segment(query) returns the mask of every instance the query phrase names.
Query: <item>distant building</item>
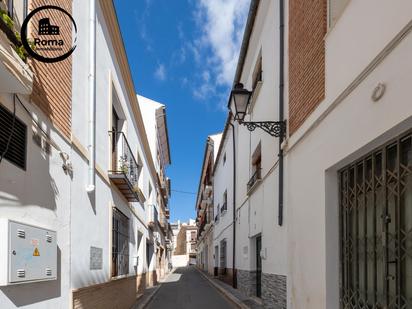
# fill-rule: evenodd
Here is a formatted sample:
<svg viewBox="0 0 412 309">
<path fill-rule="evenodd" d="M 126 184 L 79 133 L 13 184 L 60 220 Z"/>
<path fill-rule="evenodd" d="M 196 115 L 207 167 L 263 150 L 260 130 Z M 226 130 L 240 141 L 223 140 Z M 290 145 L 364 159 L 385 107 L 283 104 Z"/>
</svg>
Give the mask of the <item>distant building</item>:
<svg viewBox="0 0 412 309">
<path fill-rule="evenodd" d="M 180 223 L 180 220 L 176 223 L 172 223 L 171 226 L 173 233 L 173 253 L 172 262 L 174 267 L 185 266 L 189 264 L 195 264 L 196 260 L 196 254 L 197 232 L 197 228 L 195 220 L 190 219 L 188 223 Z"/>
</svg>

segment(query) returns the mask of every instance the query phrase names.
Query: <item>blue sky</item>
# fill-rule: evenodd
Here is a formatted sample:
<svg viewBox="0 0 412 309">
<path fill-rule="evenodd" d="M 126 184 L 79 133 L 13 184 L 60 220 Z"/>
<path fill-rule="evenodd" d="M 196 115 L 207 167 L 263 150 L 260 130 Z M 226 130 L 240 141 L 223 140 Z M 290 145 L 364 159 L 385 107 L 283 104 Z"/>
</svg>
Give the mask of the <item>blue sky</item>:
<svg viewBox="0 0 412 309">
<path fill-rule="evenodd" d="M 116 9 L 137 93 L 167 105 L 167 113 L 172 165 L 167 169 L 167 173 L 172 180 L 172 190 L 191 192 L 197 192 L 206 139 L 208 135 L 222 131 L 227 114 L 226 105 L 237 62 L 238 54 L 250 0 L 137 0 L 133 1 L 115 0 Z M 179 193 L 174 191 L 170 203 L 171 221 L 181 220 L 186 221 L 190 218 L 195 218 L 195 201 L 196 195 Z"/>
</svg>

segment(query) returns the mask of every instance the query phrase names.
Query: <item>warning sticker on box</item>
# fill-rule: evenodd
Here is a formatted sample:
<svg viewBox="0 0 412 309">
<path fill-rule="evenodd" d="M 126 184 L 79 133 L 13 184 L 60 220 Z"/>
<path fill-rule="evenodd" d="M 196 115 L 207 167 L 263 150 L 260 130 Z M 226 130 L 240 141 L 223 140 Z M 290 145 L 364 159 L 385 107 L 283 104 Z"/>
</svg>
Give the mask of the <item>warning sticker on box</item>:
<svg viewBox="0 0 412 309">
<path fill-rule="evenodd" d="M 36 247 L 33 253 L 33 256 L 40 256 L 40 254 L 38 248 Z"/>
</svg>

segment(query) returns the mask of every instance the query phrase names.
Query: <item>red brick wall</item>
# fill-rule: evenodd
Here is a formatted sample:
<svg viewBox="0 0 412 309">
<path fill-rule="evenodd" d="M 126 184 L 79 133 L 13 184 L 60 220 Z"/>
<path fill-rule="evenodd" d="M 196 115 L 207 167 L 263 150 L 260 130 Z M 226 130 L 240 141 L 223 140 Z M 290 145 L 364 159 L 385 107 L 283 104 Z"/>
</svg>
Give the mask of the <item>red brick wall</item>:
<svg viewBox="0 0 412 309">
<path fill-rule="evenodd" d="M 72 59 L 70 57 L 62 61 L 49 64 L 30 59 L 29 63 L 34 74 L 33 91 L 31 97 L 32 102 L 38 106 L 50 119 L 55 126 L 66 136 L 70 138 L 71 132 L 71 109 L 72 87 Z M 60 14 L 50 10 L 47 17 L 61 21 L 58 25 L 66 43 L 72 41 L 72 35 L 71 31 L 72 25 L 67 18 L 62 19 Z M 72 10 L 72 0 L 30 0 L 30 11 L 37 7 L 45 5 L 55 5 L 61 7 L 71 14 Z M 35 22 L 33 22 L 34 31 L 37 27 Z"/>
<path fill-rule="evenodd" d="M 327 0 L 290 0 L 289 3 L 289 131 L 291 135 L 298 129 L 324 98 L 325 94 L 325 48 L 324 39 L 327 29 Z"/>
</svg>

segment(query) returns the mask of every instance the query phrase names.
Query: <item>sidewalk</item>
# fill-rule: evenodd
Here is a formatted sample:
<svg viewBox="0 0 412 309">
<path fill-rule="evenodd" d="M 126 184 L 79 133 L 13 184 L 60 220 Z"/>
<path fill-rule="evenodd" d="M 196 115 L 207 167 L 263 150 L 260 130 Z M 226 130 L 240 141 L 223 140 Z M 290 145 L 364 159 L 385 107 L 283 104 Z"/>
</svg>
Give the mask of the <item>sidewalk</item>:
<svg viewBox="0 0 412 309">
<path fill-rule="evenodd" d="M 144 292 L 145 293 L 138 297 L 135 304 L 131 309 L 144 309 L 149 303 L 158 291 L 160 288 L 163 282 L 167 281 L 167 279 L 170 275 L 174 273 L 175 269 L 171 270 L 163 279 L 159 279 L 158 284 L 154 286 L 146 288 Z"/>
<path fill-rule="evenodd" d="M 252 298 L 244 295 L 237 289 L 235 289 L 231 286 L 216 278 L 209 275 L 196 267 L 195 267 L 198 272 L 204 277 L 220 292 L 226 297 L 234 303 L 240 308 L 247 309 L 263 309 L 264 307 Z"/>
</svg>

